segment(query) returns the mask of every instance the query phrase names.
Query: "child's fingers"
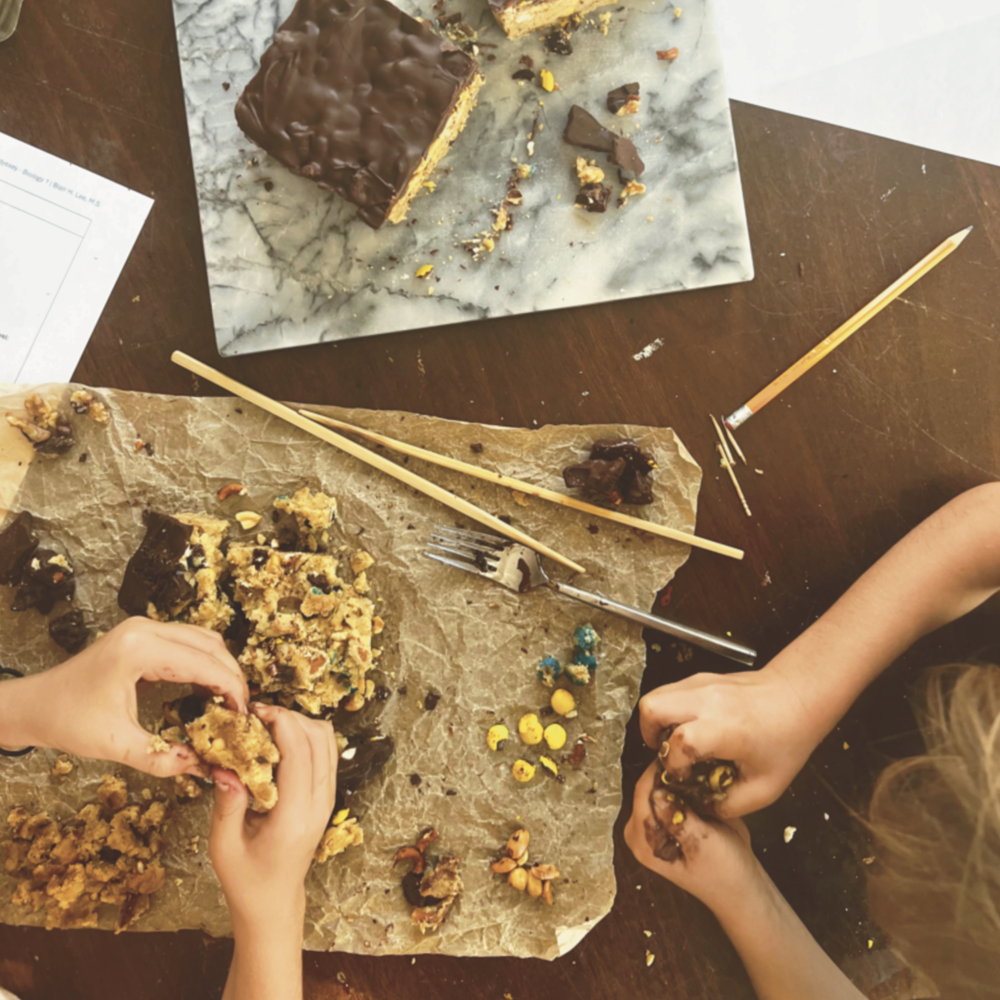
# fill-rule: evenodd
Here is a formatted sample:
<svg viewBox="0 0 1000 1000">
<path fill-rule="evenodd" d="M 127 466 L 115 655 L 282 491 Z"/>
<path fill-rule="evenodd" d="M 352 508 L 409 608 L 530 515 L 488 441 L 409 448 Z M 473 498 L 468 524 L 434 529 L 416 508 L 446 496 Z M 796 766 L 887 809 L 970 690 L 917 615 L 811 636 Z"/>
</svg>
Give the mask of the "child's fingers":
<svg viewBox="0 0 1000 1000">
<path fill-rule="evenodd" d="M 219 857 L 239 857 L 238 852 L 242 847 L 244 824 L 249 798 L 247 790 L 235 773 L 221 768 L 213 768 L 212 773 L 215 782 L 214 801 L 209 842 L 209 850 L 214 864 Z"/>
<path fill-rule="evenodd" d="M 678 882 L 683 879 L 683 870 L 679 861 L 671 862 L 664 861 L 656 855 L 655 848 L 664 837 L 665 831 L 659 823 L 650 806 L 650 795 L 656 786 L 658 779 L 658 768 L 654 761 L 638 781 L 634 794 L 632 814 L 625 828 L 625 840 L 635 857 L 643 866 L 673 882 Z"/>
<path fill-rule="evenodd" d="M 726 799 L 715 804 L 714 814 L 721 819 L 729 821 L 758 811 L 771 804 L 779 798 L 783 791 L 781 784 L 767 777 L 746 777 L 738 774 L 737 780 L 727 789 Z"/>
<path fill-rule="evenodd" d="M 268 725 L 281 756 L 277 772 L 278 803 L 274 811 L 300 815 L 307 809 L 312 795 L 314 767 L 312 748 L 304 727 L 305 720 L 297 714 L 277 706 L 267 706 L 255 704 L 253 708 L 257 715 Z"/>
<path fill-rule="evenodd" d="M 335 795 L 335 742 L 334 746 L 334 756 L 331 755 L 331 744 L 333 740 L 333 727 L 329 722 L 318 720 L 303 720 L 303 727 L 311 746 L 313 765 L 313 794 L 317 811 L 323 814 L 324 823 L 333 809 L 333 802 Z"/>
<path fill-rule="evenodd" d="M 104 748 L 107 752 L 107 758 L 129 766 L 146 773 L 160 777 L 170 777 L 186 773 L 199 764 L 197 756 L 191 748 L 181 743 L 170 744 L 168 750 L 157 752 L 151 750 L 152 735 L 136 723 L 131 723 L 124 729 L 113 729 L 108 731 Z"/>
<path fill-rule="evenodd" d="M 660 737 L 665 728 L 687 722 L 697 717 L 691 694 L 679 685 L 671 684 L 657 689 L 642 697 L 639 703 L 640 729 L 644 740 L 650 748 L 658 750 L 660 745 Z"/>
</svg>

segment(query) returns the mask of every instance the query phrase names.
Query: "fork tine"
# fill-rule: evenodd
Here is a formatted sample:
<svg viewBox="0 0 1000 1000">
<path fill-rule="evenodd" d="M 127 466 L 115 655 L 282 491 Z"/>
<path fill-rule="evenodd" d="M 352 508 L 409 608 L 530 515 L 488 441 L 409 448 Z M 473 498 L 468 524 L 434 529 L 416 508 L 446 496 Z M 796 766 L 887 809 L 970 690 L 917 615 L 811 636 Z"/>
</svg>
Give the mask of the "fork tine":
<svg viewBox="0 0 1000 1000">
<path fill-rule="evenodd" d="M 467 562 L 474 564 L 474 559 L 470 552 L 461 549 L 437 544 L 432 542 L 428 544 L 428 548 L 443 552 L 453 556 L 459 557 Z M 489 560 L 483 559 L 487 566 L 491 568 L 495 568 L 495 563 L 491 564 Z"/>
<path fill-rule="evenodd" d="M 443 536 L 431 534 L 431 546 L 468 559 L 485 561 L 494 567 L 499 560 L 488 550 L 484 550 L 464 541 L 453 539 Z M 447 543 L 442 545 L 434 543 Z"/>
<path fill-rule="evenodd" d="M 434 553 L 425 551 L 423 555 L 430 559 L 451 567 L 470 573 L 474 575 L 485 576 L 477 567 L 470 563 L 456 561 Z"/>
<path fill-rule="evenodd" d="M 448 534 L 467 542 L 477 544 L 481 546 L 485 545 L 495 549 L 501 549 L 506 547 L 506 541 L 499 536 L 471 530 L 438 525 L 433 530 L 442 534 Z"/>
</svg>

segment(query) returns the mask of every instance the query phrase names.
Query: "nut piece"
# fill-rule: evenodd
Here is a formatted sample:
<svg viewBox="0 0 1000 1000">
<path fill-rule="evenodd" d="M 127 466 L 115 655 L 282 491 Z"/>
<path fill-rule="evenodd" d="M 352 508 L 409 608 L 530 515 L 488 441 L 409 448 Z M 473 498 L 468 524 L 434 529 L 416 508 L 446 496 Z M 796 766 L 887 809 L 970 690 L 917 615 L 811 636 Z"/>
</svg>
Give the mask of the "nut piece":
<svg viewBox="0 0 1000 1000">
<path fill-rule="evenodd" d="M 536 745 L 542 742 L 543 736 L 543 728 L 537 717 L 534 713 L 529 713 L 521 717 L 518 724 L 518 730 L 521 740 L 528 745 Z"/>
<path fill-rule="evenodd" d="M 243 530 L 250 530 L 256 527 L 262 519 L 260 514 L 250 511 L 242 511 L 235 514 L 235 518 L 238 522 Z"/>
<path fill-rule="evenodd" d="M 492 872 L 500 874 L 507 874 L 514 870 L 518 866 L 516 861 L 511 857 L 504 857 L 492 863 L 490 867 Z"/>
<path fill-rule="evenodd" d="M 553 710 L 560 716 L 568 716 L 570 712 L 575 711 L 575 699 L 570 691 L 563 689 L 558 689 L 552 693 L 550 704 Z"/>
<path fill-rule="evenodd" d="M 552 865 L 534 865 L 530 870 L 530 874 L 542 882 L 550 881 L 560 877 L 560 872 Z"/>
<path fill-rule="evenodd" d="M 522 892 L 526 889 L 528 882 L 528 873 L 522 868 L 516 868 L 510 872 L 507 883 L 517 890 Z"/>
<path fill-rule="evenodd" d="M 487 744 L 490 750 L 494 751 L 498 751 L 502 749 L 510 735 L 507 727 L 502 724 L 497 724 L 489 728 L 487 735 Z"/>
<path fill-rule="evenodd" d="M 552 881 L 544 881 L 543 884 L 542 899 L 547 905 L 552 906 L 554 903 L 554 893 Z"/>
<path fill-rule="evenodd" d="M 584 157 L 578 156 L 575 164 L 578 177 L 581 185 L 594 184 L 598 184 L 604 180 L 604 171 L 595 164 L 589 164 Z"/>
<path fill-rule="evenodd" d="M 218 500 L 223 501 L 234 495 L 247 495 L 247 490 L 242 484 L 234 483 L 230 483 L 219 490 L 217 494 Z"/>
<path fill-rule="evenodd" d="M 678 58 L 679 54 L 679 48 L 674 47 L 667 50 L 657 50 L 656 53 L 657 59 L 663 61 L 672 61 Z"/>
<path fill-rule="evenodd" d="M 536 768 L 529 762 L 519 758 L 514 764 L 512 768 L 512 773 L 515 779 L 521 783 L 528 783 L 533 779 Z"/>
<path fill-rule="evenodd" d="M 516 860 L 522 857 L 527 851 L 530 840 L 530 833 L 524 829 L 518 829 L 509 839 L 506 846 L 506 852 L 509 857 Z"/>
<path fill-rule="evenodd" d="M 565 744 L 567 740 L 567 735 L 565 730 L 559 723 L 553 723 L 546 727 L 543 733 L 543 737 L 550 750 L 557 751 L 561 749 Z"/>
<path fill-rule="evenodd" d="M 530 870 L 527 874 L 527 882 L 526 886 L 528 894 L 533 898 L 538 898 L 542 895 L 543 889 L 543 882 L 535 876 Z"/>
</svg>

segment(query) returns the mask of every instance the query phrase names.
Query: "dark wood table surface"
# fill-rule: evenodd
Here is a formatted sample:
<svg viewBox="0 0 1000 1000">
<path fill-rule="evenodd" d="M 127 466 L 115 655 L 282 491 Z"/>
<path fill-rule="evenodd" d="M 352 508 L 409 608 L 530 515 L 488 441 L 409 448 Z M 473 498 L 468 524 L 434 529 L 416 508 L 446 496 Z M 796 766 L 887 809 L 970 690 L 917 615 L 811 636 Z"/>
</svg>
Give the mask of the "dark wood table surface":
<svg viewBox="0 0 1000 1000">
<path fill-rule="evenodd" d="M 178 394 L 214 392 L 168 362 L 171 350 L 184 350 L 279 398 L 356 407 L 398 407 L 449 418 L 522 426 L 547 423 L 626 422 L 673 427 L 704 469 L 699 532 L 746 548 L 742 564 L 696 550 L 656 605 L 687 624 L 731 633 L 760 651 L 762 664 L 811 622 L 880 554 L 947 499 L 1000 473 L 1000 215 L 1000 169 L 735 102 L 732 106 L 757 275 L 753 283 L 224 360 L 216 354 L 170 1 L 164 0 L 26 0 L 20 28 L 0 49 L 0 130 L 155 198 L 154 207 L 77 370 L 76 379 L 93 385 Z M 924 641 L 865 693 L 778 804 L 750 820 L 758 855 L 819 940 L 870 996 L 899 999 L 920 995 L 866 913 L 863 859 L 871 849 L 851 810 L 864 808 L 874 773 L 915 746 L 909 695 L 924 665 L 982 654 L 994 639 L 995 608 L 988 607 Z M 306 997 L 451 1000 L 469 995 L 520 1000 L 553 996 L 743 1000 L 754 995 L 738 958 L 703 906 L 637 865 L 620 838 L 615 846 L 618 895 L 613 911 L 570 955 L 556 962 L 305 955 Z M 1 927 L 0 984 L 29 1000 L 196 1000 L 220 997 L 232 944 L 194 933 L 121 935 Z M 748 519 L 715 461 L 708 413 L 730 412 L 946 236 L 972 223 L 976 228 L 960 250 L 739 432 L 750 466 L 739 471 L 754 518 Z M 726 662 L 700 651 L 687 661 L 665 642 L 649 652 L 645 690 L 700 670 L 728 670 Z M 649 758 L 633 721 L 624 752 L 625 799 Z M 658 336 L 665 346 L 645 361 L 632 356 Z M 799 831 L 788 846 L 781 836 L 786 824 Z"/>
</svg>

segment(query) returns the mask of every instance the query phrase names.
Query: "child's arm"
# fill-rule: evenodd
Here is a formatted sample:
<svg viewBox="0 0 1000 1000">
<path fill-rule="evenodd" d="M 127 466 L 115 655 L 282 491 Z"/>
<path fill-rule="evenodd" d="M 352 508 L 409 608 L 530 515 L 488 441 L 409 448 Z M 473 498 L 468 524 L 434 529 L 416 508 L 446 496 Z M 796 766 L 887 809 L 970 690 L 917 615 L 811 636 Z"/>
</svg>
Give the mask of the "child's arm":
<svg viewBox="0 0 1000 1000">
<path fill-rule="evenodd" d="M 648 744 L 656 748 L 663 728 L 674 724 L 668 767 L 683 774 L 694 760 L 705 758 L 734 759 L 741 773 L 719 815 L 743 815 L 771 803 L 782 793 L 821 739 L 833 728 L 861 691 L 918 638 L 970 611 L 1000 588 L 1000 484 L 987 484 L 960 495 L 914 529 L 864 574 L 830 610 L 760 671 L 721 676 L 701 674 L 650 692 L 640 703 L 641 729 Z"/>
<path fill-rule="evenodd" d="M 231 708 L 245 712 L 248 696 L 247 684 L 239 667 L 216 633 L 187 624 L 164 624 L 137 617 L 125 620 L 82 652 L 51 669 L 24 678 L 0 679 L 0 747 L 11 751 L 30 746 L 48 747 L 87 757 L 118 762 L 161 776 L 201 772 L 194 752 L 182 744 L 173 745 L 168 752 L 150 753 L 151 734 L 139 725 L 136 686 L 140 680 L 196 684 L 224 697 Z"/>
<path fill-rule="evenodd" d="M 759 864 L 752 851 L 745 825 L 740 821 L 704 821 L 688 809 L 683 809 L 684 820 L 678 824 L 672 823 L 676 815 L 658 814 L 656 820 L 680 842 L 684 855 L 675 862 L 664 862 L 655 856 L 649 842 L 646 826 L 654 821 L 648 798 L 658 776 L 655 763 L 647 770 L 637 785 L 632 814 L 625 831 L 625 840 L 640 863 L 696 896 L 713 911 L 744 963 L 759 1000 L 865 1000 L 861 994 L 818 945 Z"/>
<path fill-rule="evenodd" d="M 252 708 L 270 728 L 281 754 L 277 780 L 279 801 L 267 816 L 247 812 L 247 790 L 231 772 L 215 769 L 216 792 L 208 851 L 229 905 L 235 943 L 234 956 L 222 1000 L 302 1000 L 301 950 L 305 909 L 304 880 L 335 804 L 337 757 L 333 726 L 277 707 L 256 705 Z"/>
</svg>

